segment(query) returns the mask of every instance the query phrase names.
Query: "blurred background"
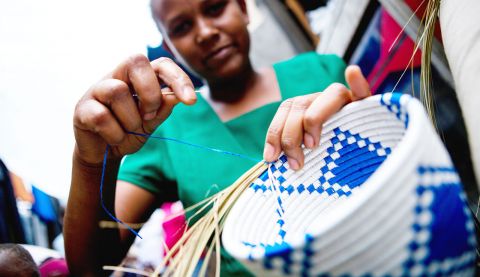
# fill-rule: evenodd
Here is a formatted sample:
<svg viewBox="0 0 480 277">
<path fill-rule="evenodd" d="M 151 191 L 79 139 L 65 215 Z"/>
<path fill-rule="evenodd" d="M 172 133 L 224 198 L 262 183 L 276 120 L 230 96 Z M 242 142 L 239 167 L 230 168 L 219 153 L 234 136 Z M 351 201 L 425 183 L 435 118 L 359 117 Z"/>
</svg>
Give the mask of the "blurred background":
<svg viewBox="0 0 480 277">
<path fill-rule="evenodd" d="M 81 1 L 81 2 L 50 0 L 40 2 L 31 0 L 0 1 L 0 157 L 10 169 L 25 180 L 64 202 L 68 195 L 71 166 L 71 154 L 73 147 L 72 117 L 75 103 L 91 85 L 127 57 L 135 53 L 148 54 L 152 58 L 162 54 L 155 51 L 162 41 L 150 14 L 148 0 L 129 1 L 125 0 Z M 256 66 L 264 66 L 302 52 L 315 50 L 322 53 L 334 53 L 344 58 L 347 63 L 359 64 L 368 76 L 374 91 L 380 93 L 390 90 L 400 80 L 397 90 L 412 93 L 412 82 L 418 86 L 418 79 L 409 73 L 400 78 L 403 69 L 407 68 L 420 22 L 417 17 L 405 24 L 421 1 L 359 0 L 353 5 L 346 4 L 349 0 L 315 1 L 285 0 L 247 0 L 251 21 L 250 28 L 252 35 L 252 59 Z M 451 109 L 457 109 L 456 100 L 450 85 L 452 81 L 438 38 L 434 43 L 434 70 L 440 87 L 447 87 L 448 92 L 440 93 L 439 98 L 451 97 L 454 101 L 439 101 L 439 108 L 446 110 L 447 118 L 442 111 L 439 117 L 440 129 L 459 128 L 457 122 L 462 122 L 461 113 L 451 113 Z M 413 63 L 419 72 L 419 53 Z M 402 35 L 401 26 L 407 26 Z M 394 39 L 398 42 L 392 51 Z M 463 156 L 469 149 L 460 151 Z M 457 143 L 464 139 L 461 134 Z"/>
<path fill-rule="evenodd" d="M 91 84 L 107 73 L 119 62 L 133 53 L 146 53 L 146 45 L 158 45 L 161 39 L 150 16 L 148 0 L 126 1 L 128 0 L 75 1 L 45 0 L 47 1 L 20 0 L 18 1 L 0 1 L 0 158 L 7 164 L 9 169 L 15 172 L 27 182 L 35 185 L 63 201 L 67 199 L 71 167 L 71 156 L 74 143 L 72 128 L 72 118 L 75 104 Z"/>
</svg>

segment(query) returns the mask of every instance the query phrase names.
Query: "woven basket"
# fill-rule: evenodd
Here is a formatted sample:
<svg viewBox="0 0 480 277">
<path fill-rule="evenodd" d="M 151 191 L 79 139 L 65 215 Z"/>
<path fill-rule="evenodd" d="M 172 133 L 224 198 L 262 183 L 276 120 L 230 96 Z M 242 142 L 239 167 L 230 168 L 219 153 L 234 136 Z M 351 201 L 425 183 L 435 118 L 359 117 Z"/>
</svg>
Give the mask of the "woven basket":
<svg viewBox="0 0 480 277">
<path fill-rule="evenodd" d="M 230 254 L 241 262 L 254 274 L 260 276 L 360 276 L 371 275 L 375 276 L 466 275 L 473 276 L 476 244 L 473 222 L 466 203 L 460 180 L 444 147 L 431 125 L 421 104 L 415 99 L 407 95 L 395 94 L 383 94 L 349 104 L 324 125 L 320 146 L 313 150 L 305 150 L 305 167 L 297 172 L 291 170 L 284 155 L 257 179 L 250 186 L 236 202 L 226 220 L 222 236 L 223 245 Z"/>
</svg>

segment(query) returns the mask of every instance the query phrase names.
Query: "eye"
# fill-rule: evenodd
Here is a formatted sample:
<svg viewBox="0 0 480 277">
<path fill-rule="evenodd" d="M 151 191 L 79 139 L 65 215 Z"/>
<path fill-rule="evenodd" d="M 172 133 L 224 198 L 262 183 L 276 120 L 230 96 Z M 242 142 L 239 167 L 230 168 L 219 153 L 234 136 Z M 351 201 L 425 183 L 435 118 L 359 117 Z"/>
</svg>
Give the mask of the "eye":
<svg viewBox="0 0 480 277">
<path fill-rule="evenodd" d="M 173 26 L 170 30 L 169 35 L 174 36 L 180 36 L 187 33 L 191 29 L 192 25 L 193 24 L 189 21 L 185 20 L 183 21 L 181 21 L 173 25 Z"/>
<path fill-rule="evenodd" d="M 219 2 L 213 3 L 205 7 L 204 11 L 206 15 L 211 16 L 219 16 L 224 10 L 226 6 L 227 2 L 225 1 L 221 1 Z"/>
</svg>

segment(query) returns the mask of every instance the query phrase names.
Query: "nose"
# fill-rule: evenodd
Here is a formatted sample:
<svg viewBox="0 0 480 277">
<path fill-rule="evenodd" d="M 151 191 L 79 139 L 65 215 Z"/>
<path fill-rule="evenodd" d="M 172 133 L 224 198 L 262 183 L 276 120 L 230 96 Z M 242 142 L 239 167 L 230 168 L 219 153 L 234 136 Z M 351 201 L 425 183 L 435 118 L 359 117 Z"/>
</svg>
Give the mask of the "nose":
<svg viewBox="0 0 480 277">
<path fill-rule="evenodd" d="M 217 39 L 218 39 L 219 34 L 219 30 L 218 29 L 211 21 L 207 19 L 199 18 L 197 21 L 197 31 L 195 39 L 196 44 L 204 45 L 209 44 Z"/>
</svg>

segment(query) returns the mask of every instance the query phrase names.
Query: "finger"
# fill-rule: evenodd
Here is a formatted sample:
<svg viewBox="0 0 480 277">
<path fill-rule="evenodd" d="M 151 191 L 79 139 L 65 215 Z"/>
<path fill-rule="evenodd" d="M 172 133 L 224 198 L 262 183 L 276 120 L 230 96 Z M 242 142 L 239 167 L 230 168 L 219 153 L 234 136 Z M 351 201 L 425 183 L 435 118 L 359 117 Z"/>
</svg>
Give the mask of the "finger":
<svg viewBox="0 0 480 277">
<path fill-rule="evenodd" d="M 346 68 L 345 73 L 345 77 L 348 84 L 352 92 L 352 101 L 360 100 L 367 97 L 371 95 L 370 87 L 368 82 L 361 71 L 360 67 L 356 65 L 351 65 Z"/>
<path fill-rule="evenodd" d="M 269 162 L 273 162 L 277 159 L 281 152 L 281 136 L 285 122 L 292 104 L 293 99 L 287 99 L 281 103 L 269 127 L 267 132 L 266 141 L 264 149 L 264 157 L 265 161 Z"/>
<path fill-rule="evenodd" d="M 103 104 L 94 99 L 85 99 L 81 105 L 77 105 L 77 109 L 74 124 L 78 128 L 82 130 L 94 133 L 100 136 L 107 144 L 116 145 L 120 144 L 125 139 L 126 135 L 125 131 L 123 129 L 109 109 Z"/>
<path fill-rule="evenodd" d="M 293 101 L 284 125 L 281 137 L 281 146 L 288 158 L 288 162 L 291 169 L 298 170 L 303 167 L 304 161 L 304 155 L 302 147 L 303 136 L 304 132 L 303 127 L 303 122 L 304 114 L 311 102 L 315 99 L 315 95 L 307 95 L 293 98 Z"/>
<path fill-rule="evenodd" d="M 131 94 L 131 92 L 127 84 L 122 81 L 114 79 L 108 79 L 100 82 L 93 88 L 91 90 L 92 97 L 110 108 L 116 118 L 118 119 L 119 123 L 123 129 L 131 131 L 136 130 L 141 127 L 142 121 L 136 104 Z"/>
<path fill-rule="evenodd" d="M 165 120 L 166 120 L 171 113 L 175 105 L 179 103 L 179 99 L 174 95 L 170 94 L 162 94 L 162 106 L 153 120 L 148 121 L 144 123 L 144 128 L 145 128 L 144 132 L 148 133 L 152 133 L 156 128 L 159 124 L 160 124 Z M 161 93 L 165 92 L 167 93 L 170 92 L 167 88 L 163 88 Z"/>
<path fill-rule="evenodd" d="M 317 96 L 305 112 L 303 120 L 304 131 L 313 137 L 314 142 L 314 146 L 318 146 L 319 144 L 322 127 L 325 122 L 335 113 L 339 111 L 340 109 L 351 101 L 350 91 L 343 85 L 338 83 L 335 83 L 326 88 L 324 92 L 317 95 Z"/>
<path fill-rule="evenodd" d="M 178 99 L 185 104 L 190 105 L 195 103 L 197 98 L 195 93 L 193 84 L 187 74 L 174 62 L 170 59 L 166 58 L 161 58 L 156 60 L 151 63 L 158 76 L 164 84 L 172 90 L 175 94 Z"/>
<path fill-rule="evenodd" d="M 144 120 L 151 120 L 156 116 L 157 112 L 161 105 L 161 99 L 162 99 L 159 82 L 157 76 L 148 59 L 142 55 L 134 55 L 128 59 L 123 63 L 114 71 L 113 78 L 121 80 L 132 86 L 135 93 L 138 97 L 140 113 Z"/>
</svg>

